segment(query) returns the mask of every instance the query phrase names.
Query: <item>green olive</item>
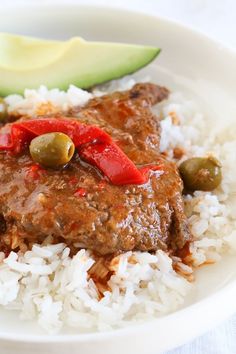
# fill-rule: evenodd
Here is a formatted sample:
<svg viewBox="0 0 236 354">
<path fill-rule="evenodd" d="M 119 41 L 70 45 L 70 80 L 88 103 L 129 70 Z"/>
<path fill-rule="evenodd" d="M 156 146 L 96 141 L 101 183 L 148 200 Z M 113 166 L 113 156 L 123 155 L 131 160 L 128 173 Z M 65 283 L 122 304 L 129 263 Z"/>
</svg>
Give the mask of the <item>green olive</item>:
<svg viewBox="0 0 236 354">
<path fill-rule="evenodd" d="M 7 105 L 4 100 L 4 99 L 0 97 L 0 123 L 6 121 L 7 117 Z"/>
<path fill-rule="evenodd" d="M 41 135 L 37 137 L 32 140 L 29 148 L 32 159 L 43 166 L 48 167 L 54 168 L 62 166 L 66 164 L 70 161 L 73 156 L 75 149 L 74 144 L 70 137 L 63 133 L 57 132 L 52 132 L 54 133 L 49 133 Z"/>
<path fill-rule="evenodd" d="M 216 158 L 212 157 L 208 157 L 204 158 L 200 157 L 196 157 L 183 161 L 179 168 L 180 173 L 184 183 L 185 188 L 190 191 L 200 190 L 203 191 L 211 191 L 218 187 L 222 180 L 221 168 L 221 164 Z"/>
</svg>

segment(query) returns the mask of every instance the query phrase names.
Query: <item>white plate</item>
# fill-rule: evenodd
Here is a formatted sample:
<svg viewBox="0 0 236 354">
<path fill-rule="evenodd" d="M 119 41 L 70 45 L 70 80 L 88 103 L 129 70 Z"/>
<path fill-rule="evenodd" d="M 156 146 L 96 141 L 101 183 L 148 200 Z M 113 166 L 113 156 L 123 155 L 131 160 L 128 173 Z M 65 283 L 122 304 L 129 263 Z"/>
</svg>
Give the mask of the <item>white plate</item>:
<svg viewBox="0 0 236 354">
<path fill-rule="evenodd" d="M 145 69 L 143 73 L 151 75 L 152 79 L 173 89 L 184 90 L 196 98 L 214 121 L 224 123 L 236 120 L 235 84 L 236 80 L 236 53 L 226 48 L 203 35 L 180 25 L 160 18 L 156 18 L 132 12 L 103 8 L 68 6 L 30 6 L 5 8 L 1 4 L 1 17 L 0 30 L 15 33 L 26 34 L 51 38 L 67 38 L 74 35 L 80 35 L 87 39 L 127 42 L 145 44 L 153 44 L 162 48 L 163 52 L 154 64 Z M 101 354 L 105 351 L 110 354 L 131 353 L 140 354 L 159 353 L 189 341 L 220 322 L 236 310 L 236 258 L 231 256 L 224 259 L 217 265 L 205 267 L 198 271 L 193 291 L 188 297 L 184 308 L 172 314 L 141 325 L 107 333 L 99 333 L 82 335 L 67 333 L 55 336 L 45 336 L 34 324 L 19 322 L 15 313 L 0 311 L 0 352 L 5 354 L 22 353 L 27 354 L 31 353 L 40 354 L 54 353 L 61 354 Z"/>
</svg>

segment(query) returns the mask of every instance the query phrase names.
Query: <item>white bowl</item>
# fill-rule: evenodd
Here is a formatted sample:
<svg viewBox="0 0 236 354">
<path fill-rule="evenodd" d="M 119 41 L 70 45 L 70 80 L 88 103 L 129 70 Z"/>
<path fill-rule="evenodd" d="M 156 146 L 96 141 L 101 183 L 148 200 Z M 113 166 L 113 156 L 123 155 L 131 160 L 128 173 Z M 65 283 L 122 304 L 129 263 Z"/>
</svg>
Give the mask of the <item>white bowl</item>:
<svg viewBox="0 0 236 354">
<path fill-rule="evenodd" d="M 231 50 L 201 34 L 179 24 L 163 19 L 126 11 L 104 8 L 69 6 L 43 6 L 5 7 L 1 4 L 1 31 L 39 36 L 51 38 L 66 38 L 76 35 L 80 35 L 87 39 L 125 42 L 156 45 L 163 49 L 162 53 L 155 63 L 145 69 L 143 73 L 151 73 L 152 79 L 173 89 L 179 89 L 189 93 L 196 98 L 214 121 L 223 124 L 233 122 L 236 117 L 235 87 L 236 79 L 236 54 Z M 36 326 L 30 323 L 19 322 L 15 313 L 0 310 L 0 343 L 1 353 L 7 354 L 20 353 L 29 354 L 33 352 L 37 354 L 76 354 L 102 354 L 106 352 L 110 354 L 131 353 L 139 354 L 150 353 L 157 354 L 180 345 L 203 333 L 220 322 L 236 310 L 236 258 L 227 256 L 218 264 L 202 268 L 197 273 L 197 278 L 192 292 L 188 297 L 184 308 L 172 314 L 141 325 L 105 333 L 84 334 L 64 333 L 54 336 L 48 336 L 39 331 Z"/>
</svg>

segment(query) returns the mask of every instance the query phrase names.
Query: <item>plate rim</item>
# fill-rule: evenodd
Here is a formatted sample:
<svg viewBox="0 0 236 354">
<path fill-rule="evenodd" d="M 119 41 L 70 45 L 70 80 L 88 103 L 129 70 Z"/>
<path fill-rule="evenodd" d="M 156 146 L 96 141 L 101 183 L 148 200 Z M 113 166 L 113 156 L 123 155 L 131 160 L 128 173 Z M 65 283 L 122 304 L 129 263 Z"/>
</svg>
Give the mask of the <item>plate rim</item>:
<svg viewBox="0 0 236 354">
<path fill-rule="evenodd" d="M 104 332 L 79 333 L 71 334 L 58 334 L 54 335 L 44 334 L 40 335 L 28 334 L 7 333 L 0 330 L 0 341 L 8 341 L 21 343 L 36 344 L 65 343 L 70 342 L 75 343 L 82 343 L 100 341 L 109 337 L 120 337 L 129 336 L 145 329 L 150 328 L 164 321 L 173 321 L 174 316 L 179 321 L 185 317 L 185 312 L 193 316 L 198 313 L 198 309 L 204 307 L 213 310 L 217 304 L 220 305 L 227 296 L 232 298 L 232 294 L 236 295 L 236 280 L 234 280 L 227 285 L 204 298 L 190 305 L 183 309 L 180 309 L 164 316 L 138 324 L 136 324 L 126 327 Z M 46 10 L 54 9 L 56 5 L 58 9 L 66 9 L 71 8 L 98 11 L 110 11 L 118 13 L 118 16 L 123 13 L 142 17 L 147 19 L 155 20 L 159 22 L 168 24 L 168 26 L 174 26 L 179 29 L 187 31 L 203 40 L 208 41 L 215 45 L 219 51 L 227 51 L 227 54 L 233 56 L 236 63 L 236 48 L 217 39 L 200 30 L 184 24 L 177 20 L 173 20 L 165 16 L 156 15 L 152 15 L 146 12 L 136 9 L 128 9 L 121 7 L 98 5 L 88 4 L 86 5 L 77 3 L 46 3 L 32 2 L 29 4 L 14 4 L 10 3 L 6 4 L 2 4 L 1 11 L 13 9 L 16 11 L 23 8 L 31 9 L 42 8 Z M 236 311 L 236 304 L 227 310 L 215 323 L 217 325 Z M 212 327 L 212 325 L 208 325 L 196 332 L 192 338 L 202 334 Z M 169 350 L 179 345 L 175 343 L 168 348 Z M 179 344 L 183 344 L 180 338 Z M 212 302 L 215 306 L 212 307 Z"/>
</svg>

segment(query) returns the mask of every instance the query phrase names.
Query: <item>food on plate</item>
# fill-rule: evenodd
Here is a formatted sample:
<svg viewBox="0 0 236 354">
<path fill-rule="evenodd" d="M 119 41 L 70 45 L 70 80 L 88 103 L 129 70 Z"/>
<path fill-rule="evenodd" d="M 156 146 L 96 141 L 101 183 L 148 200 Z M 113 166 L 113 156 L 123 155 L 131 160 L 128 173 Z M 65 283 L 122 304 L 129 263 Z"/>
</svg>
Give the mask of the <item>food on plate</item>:
<svg viewBox="0 0 236 354">
<path fill-rule="evenodd" d="M 42 134 L 37 137 L 33 138 L 30 144 L 29 148 L 30 154 L 34 162 L 41 164 L 43 166 L 54 168 L 66 165 L 71 160 L 73 156 L 75 151 L 75 147 L 73 142 L 68 135 L 60 132 L 52 132 L 50 133 Z"/>
<path fill-rule="evenodd" d="M 74 243 L 79 248 L 90 249 L 101 255 L 112 254 L 131 250 L 152 251 L 159 249 L 175 251 L 182 248 L 191 239 L 182 199 L 182 182 L 176 165 L 163 157 L 159 152 L 160 126 L 158 117 L 151 112 L 150 106 L 168 97 L 168 90 L 153 84 L 146 83 L 135 85 L 130 91 L 118 92 L 92 99 L 72 117 L 28 119 L 9 124 L 4 128 L 10 132 L 7 144 L 0 145 L 0 149 L 13 152 L 0 154 L 0 196 L 2 221 L 5 225 L 5 232 L 0 236 L 5 248 L 14 249 L 35 243 L 42 243 L 47 236 L 51 236 L 55 243 L 61 240 L 74 250 Z M 65 164 L 64 168 L 39 170 L 42 167 L 59 167 Z M 32 172 L 36 166 L 36 178 Z M 77 150 L 72 161 L 75 146 Z M 50 132 L 59 130 L 61 133 Z M 41 167 L 34 164 L 35 160 Z M 83 190 L 82 195 L 77 190 Z M 15 204 L 16 198 L 20 203 Z M 6 134 L 1 137 L 6 139 Z"/>
<path fill-rule="evenodd" d="M 25 88 L 37 88 L 42 84 L 52 87 L 57 87 L 61 89 L 67 89 L 70 84 L 74 84 L 82 88 L 89 88 L 97 84 L 101 83 L 130 74 L 145 66 L 157 57 L 161 49 L 155 47 L 115 43 L 95 42 L 88 42 L 79 37 L 74 37 L 67 41 L 56 41 L 39 39 L 23 36 L 0 33 L 0 95 L 5 96 L 12 93 L 23 93 Z"/>
<path fill-rule="evenodd" d="M 235 189 L 234 178 L 236 171 L 235 141 L 228 139 L 218 141 L 217 130 L 207 129 L 207 120 L 197 109 L 194 103 L 180 93 L 173 92 L 148 80 L 137 80 L 132 76 L 93 87 L 88 92 L 70 84 L 67 91 L 41 86 L 36 89 L 25 89 L 23 96 L 14 94 L 0 100 L 0 305 L 7 310 L 18 310 L 22 319 L 34 320 L 49 333 L 59 332 L 63 327 L 74 327 L 79 332 L 115 329 L 155 318 L 180 308 L 194 285 L 195 269 L 202 265 L 217 262 L 224 253 L 236 249 L 235 220 L 231 191 Z M 63 43 L 2 35 L 1 39 L 8 48 L 4 70 L 0 68 L 2 94 L 21 92 L 24 86 L 37 87 L 41 80 L 49 86 L 66 87 L 72 82 L 84 87 L 126 74 L 144 65 L 158 53 L 157 48 L 91 43 L 78 39 Z M 25 51 L 30 66 L 24 63 L 21 48 L 27 44 Z M 32 69 L 32 74 L 21 81 L 19 71 L 23 68 L 22 75 Z M 9 56 L 12 49 L 20 53 L 18 60 Z M 82 66 L 77 73 L 77 59 L 83 57 Z M 103 60 L 103 65 L 94 64 L 95 59 Z M 45 54 L 34 61 L 40 50 Z M 16 77 L 11 76 L 13 66 L 16 70 Z M 131 54 L 132 60 L 126 65 Z"/>
<path fill-rule="evenodd" d="M 186 189 L 192 191 L 200 190 L 205 191 L 212 191 L 220 185 L 222 178 L 221 169 L 221 165 L 219 161 L 214 157 L 210 156 L 208 157 L 196 157 L 183 161 L 179 168 L 180 172 L 182 178 Z"/>
</svg>

